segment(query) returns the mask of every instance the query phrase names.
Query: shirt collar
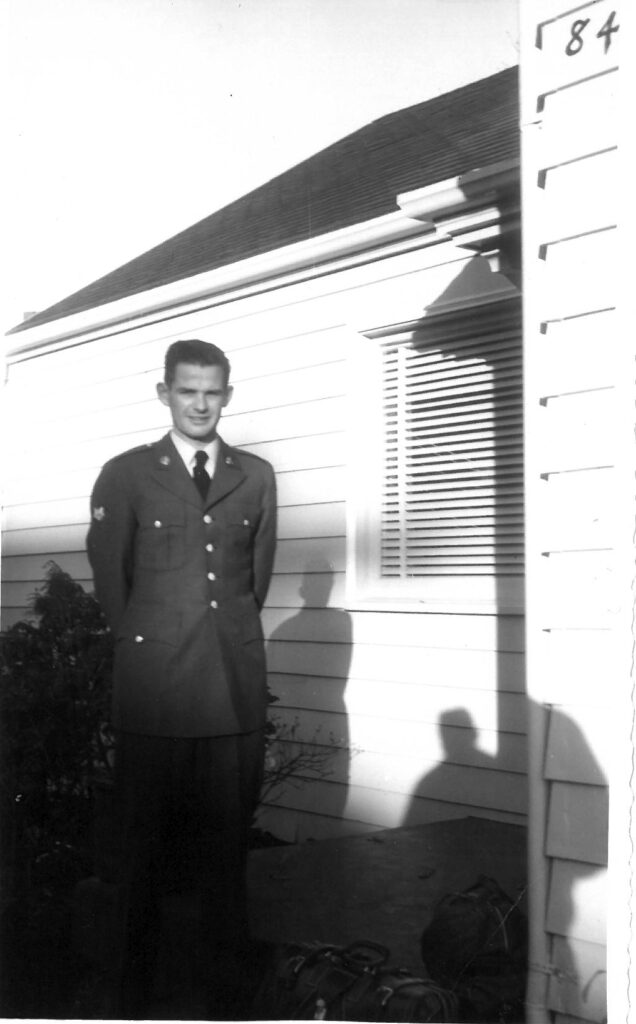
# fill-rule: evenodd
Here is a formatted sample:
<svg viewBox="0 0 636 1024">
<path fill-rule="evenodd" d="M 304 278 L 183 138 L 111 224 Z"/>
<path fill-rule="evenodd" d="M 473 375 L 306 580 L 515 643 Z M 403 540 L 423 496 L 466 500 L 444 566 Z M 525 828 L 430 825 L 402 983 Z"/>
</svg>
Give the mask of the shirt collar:
<svg viewBox="0 0 636 1024">
<path fill-rule="evenodd" d="M 208 461 L 205 467 L 209 475 L 212 476 L 215 466 L 220 445 L 220 440 L 218 436 L 211 442 L 204 446 L 197 445 L 185 439 L 172 430 L 170 434 L 171 439 L 176 449 L 183 461 L 189 473 L 192 474 L 194 467 L 194 459 L 197 451 L 202 450 L 206 452 L 208 456 Z"/>
</svg>

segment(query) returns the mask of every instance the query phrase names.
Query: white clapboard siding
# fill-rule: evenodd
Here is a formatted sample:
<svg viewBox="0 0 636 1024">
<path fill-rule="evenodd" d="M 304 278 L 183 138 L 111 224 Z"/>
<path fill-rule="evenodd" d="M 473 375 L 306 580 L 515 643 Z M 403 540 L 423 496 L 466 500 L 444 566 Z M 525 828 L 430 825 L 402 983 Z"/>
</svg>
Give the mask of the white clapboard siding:
<svg viewBox="0 0 636 1024">
<path fill-rule="evenodd" d="M 554 704 L 567 705 L 570 710 L 574 706 L 595 708 L 614 657 L 615 638 L 611 629 L 551 629 L 541 631 L 536 643 L 536 666 L 545 687 L 545 692 L 549 694 Z"/>
<path fill-rule="evenodd" d="M 312 594 L 309 586 L 304 606 L 298 613 L 290 617 L 288 610 L 268 607 L 262 617 L 266 637 L 271 638 L 275 632 L 278 639 L 302 641 L 347 642 L 401 646 L 443 647 L 476 650 L 522 652 L 524 644 L 523 622 L 516 616 L 421 615 L 396 611 L 389 616 L 384 613 L 336 610 L 308 604 Z"/>
<path fill-rule="evenodd" d="M 598 1024 L 607 1020 L 607 958 L 605 945 L 569 937 L 556 936 L 552 944 L 551 962 L 553 966 L 549 981 L 548 1008 L 554 1012 L 566 1014 L 572 1019 L 594 1022 Z"/>
<path fill-rule="evenodd" d="M 421 750 L 421 722 L 438 725 L 446 713 L 460 709 L 467 710 L 480 742 L 501 730 L 524 735 L 526 723 L 526 712 L 522 695 L 506 694 L 500 696 L 498 704 L 489 695 L 476 690 L 458 688 L 450 693 L 447 687 L 430 685 L 409 688 L 384 679 L 385 712 L 383 720 L 379 715 L 378 702 L 370 682 L 353 677 L 342 690 L 340 710 L 333 712 L 304 709 L 277 704 L 276 711 L 288 723 L 297 722 L 299 732 L 306 741 L 313 741 L 316 729 L 324 727 L 336 737 L 348 738 L 347 742 L 354 747 L 398 754 L 408 750 L 415 754 Z M 391 714 L 392 729 L 386 729 L 386 689 L 389 684 L 396 692 L 396 712 Z M 273 694 L 279 692 L 279 674 L 274 672 L 271 683 Z M 290 699 L 285 688 L 280 689 L 286 702 Z M 334 696 L 333 704 L 337 707 L 338 703 Z M 382 687 L 376 687 L 376 696 Z"/>
<path fill-rule="evenodd" d="M 486 806 L 472 805 L 468 802 L 449 803 L 444 801 L 415 797 L 410 794 L 390 792 L 362 787 L 355 787 L 348 790 L 344 813 L 347 821 L 369 826 L 369 829 L 397 828 L 412 817 L 416 819 L 415 824 L 461 818 L 469 815 L 518 824 L 523 824 L 523 815 L 509 811 L 502 811 Z M 313 780 L 303 785 L 288 787 L 277 802 L 279 807 L 286 807 L 293 811 L 335 818 L 342 815 L 342 786 L 322 780 Z"/>
<path fill-rule="evenodd" d="M 616 378 L 619 349 L 619 339 L 617 333 L 616 312 L 613 308 L 546 323 L 543 332 L 537 340 L 541 358 L 545 363 L 543 389 L 547 397 L 614 386 Z M 603 338 L 603 360 L 599 359 L 599 338 Z"/>
<path fill-rule="evenodd" d="M 616 313 L 621 262 L 617 228 L 621 215 L 618 133 L 618 69 L 625 5 L 607 0 L 570 4 L 563 0 L 522 0 L 522 102 L 525 311 L 528 694 L 546 710 L 547 734 L 532 731 L 530 844 L 532 906 L 529 1003 L 543 1016 L 543 1000 L 561 1022 L 607 1020 L 605 947 L 607 904 L 608 783 L 625 679 L 617 665 L 617 628 L 624 599 L 622 548 L 627 542 L 623 449 L 632 442 L 633 399 L 624 388 L 629 370 Z"/>
<path fill-rule="evenodd" d="M 271 672 L 342 677 L 343 665 L 348 665 L 349 679 L 390 680 L 448 687 L 450 693 L 482 691 L 484 698 L 491 699 L 493 679 L 499 678 L 500 691 L 523 695 L 523 655 L 514 653 L 453 650 L 429 648 L 397 648 L 387 645 L 380 645 L 295 642 L 269 641 L 268 648 Z"/>
<path fill-rule="evenodd" d="M 52 557 L 88 590 L 93 589 L 84 547 L 91 489 L 103 462 L 128 448 L 153 441 L 168 429 L 169 413 L 154 394 L 166 346 L 178 337 L 197 336 L 219 343 L 231 357 L 235 390 L 222 422 L 223 438 L 271 461 L 278 475 L 279 540 L 273 577 L 264 614 L 271 690 L 280 698 L 271 711 L 296 740 L 333 749 L 334 776 L 299 782 L 270 797 L 261 819 L 285 838 L 321 837 L 475 814 L 520 823 L 525 815 L 525 711 L 522 619 L 483 606 L 479 614 L 427 615 L 389 604 L 384 610 L 346 609 L 347 502 L 351 473 L 348 431 L 366 385 L 362 376 L 352 381 L 346 370 L 353 330 L 416 320 L 460 275 L 478 279 L 484 296 L 502 290 L 501 281 L 480 261 L 445 242 L 433 249 L 374 263 L 370 267 L 140 328 L 11 363 L 6 395 L 17 410 L 27 393 L 37 394 L 41 422 L 16 445 L 5 496 L 3 603 L 11 622 L 24 613 L 30 597 L 44 578 L 46 562 Z M 35 479 L 29 465 L 44 430 L 53 459 L 45 461 Z M 429 795 L 425 775 L 435 780 Z"/>
<path fill-rule="evenodd" d="M 555 781 L 550 788 L 550 798 L 548 818 L 548 835 L 546 851 L 549 856 L 583 861 L 589 865 L 598 865 L 603 867 L 607 864 L 608 850 L 608 790 L 606 785 L 582 785 Z"/>
<path fill-rule="evenodd" d="M 290 609 L 296 611 L 300 608 L 303 602 L 302 594 L 307 585 L 311 586 L 315 585 L 326 592 L 326 605 L 331 608 L 341 608 L 345 606 L 346 593 L 346 580 L 344 571 L 331 573 L 329 569 L 330 580 L 326 589 L 321 580 L 324 573 L 312 571 L 312 563 L 309 562 L 307 571 L 282 575 L 274 574 L 270 585 L 266 605 L 272 607 Z"/>
<path fill-rule="evenodd" d="M 607 706 L 598 703 L 588 705 L 579 702 L 555 708 L 551 717 L 546 746 L 545 777 L 552 780 L 599 786 L 605 786 L 608 781 L 606 773 L 601 766 L 611 763 L 612 734 L 611 729 L 611 715 Z"/>
</svg>

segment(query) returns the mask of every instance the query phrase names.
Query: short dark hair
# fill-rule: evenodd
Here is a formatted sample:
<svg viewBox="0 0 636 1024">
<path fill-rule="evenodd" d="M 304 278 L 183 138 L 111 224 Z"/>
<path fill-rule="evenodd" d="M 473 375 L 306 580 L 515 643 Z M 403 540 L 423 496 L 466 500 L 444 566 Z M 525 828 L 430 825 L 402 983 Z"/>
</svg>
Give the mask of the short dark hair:
<svg viewBox="0 0 636 1024">
<path fill-rule="evenodd" d="M 198 339 L 177 340 L 169 346 L 165 354 L 164 375 L 164 382 L 169 387 L 174 381 L 177 365 L 181 363 L 202 366 L 220 366 L 224 376 L 224 388 L 228 387 L 231 369 L 229 360 L 223 351 L 215 344 Z"/>
</svg>

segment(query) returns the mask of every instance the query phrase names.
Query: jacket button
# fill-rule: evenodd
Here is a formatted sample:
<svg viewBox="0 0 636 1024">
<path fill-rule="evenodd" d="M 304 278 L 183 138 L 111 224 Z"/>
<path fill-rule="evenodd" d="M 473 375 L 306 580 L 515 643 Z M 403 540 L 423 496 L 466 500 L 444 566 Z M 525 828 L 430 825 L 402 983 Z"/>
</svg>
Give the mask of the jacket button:
<svg viewBox="0 0 636 1024">
<path fill-rule="evenodd" d="M 218 603 L 216 600 L 212 600 L 210 603 L 210 607 L 214 609 L 217 609 L 218 607 Z"/>
<path fill-rule="evenodd" d="M 216 574 L 213 572 L 209 572 L 207 575 L 208 579 L 212 581 L 216 580 Z"/>
<path fill-rule="evenodd" d="M 213 552 L 214 548 L 213 544 L 211 543 L 209 543 L 205 545 L 205 550 L 209 552 Z"/>
<path fill-rule="evenodd" d="M 141 643 L 144 641 L 144 637 L 140 635 L 136 635 L 134 639 L 136 643 Z"/>
<path fill-rule="evenodd" d="M 154 526 L 155 528 L 159 528 L 162 526 L 162 522 L 160 520 L 156 520 L 155 522 L 154 520 Z"/>
<path fill-rule="evenodd" d="M 212 518 L 209 514 L 205 514 L 203 518 L 204 523 L 208 524 L 208 525 L 212 523 Z"/>
</svg>

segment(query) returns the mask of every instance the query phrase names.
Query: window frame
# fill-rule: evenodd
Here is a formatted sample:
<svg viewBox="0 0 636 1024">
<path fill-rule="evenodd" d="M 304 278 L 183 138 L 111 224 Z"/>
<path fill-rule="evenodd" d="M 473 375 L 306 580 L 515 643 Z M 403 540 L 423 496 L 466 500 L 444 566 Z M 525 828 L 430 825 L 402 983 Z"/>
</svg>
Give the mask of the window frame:
<svg viewBox="0 0 636 1024">
<path fill-rule="evenodd" d="M 382 366 L 382 343 L 392 337 L 396 339 L 420 332 L 424 321 L 388 325 L 357 333 L 351 342 L 348 363 L 350 406 L 347 511 L 347 607 L 353 609 L 498 614 L 524 614 L 525 574 L 513 576 L 490 574 L 473 575 L 449 574 L 422 576 L 410 580 L 382 578 L 380 574 L 380 540 L 384 458 L 384 438 L 381 394 L 383 385 Z M 495 303 L 510 303 L 511 298 L 519 302 L 519 346 L 521 352 L 521 297 L 516 289 L 499 295 L 491 294 L 444 304 L 439 313 L 429 312 L 426 318 L 431 322 L 439 316 L 459 315 L 486 305 L 494 308 Z M 522 476 L 524 460 L 522 452 L 518 466 Z M 523 398 L 519 397 L 519 411 L 523 415 Z M 523 386 L 523 368 L 519 372 Z"/>
</svg>

